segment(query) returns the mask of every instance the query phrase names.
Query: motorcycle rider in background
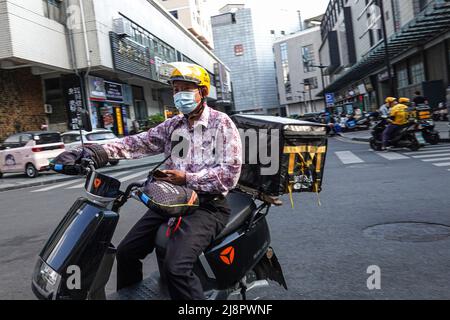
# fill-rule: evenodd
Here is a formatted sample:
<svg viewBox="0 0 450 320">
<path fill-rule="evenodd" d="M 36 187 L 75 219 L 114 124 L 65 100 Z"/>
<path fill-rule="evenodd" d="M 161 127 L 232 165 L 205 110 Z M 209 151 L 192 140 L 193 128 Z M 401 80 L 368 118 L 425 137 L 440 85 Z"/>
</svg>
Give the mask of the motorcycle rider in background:
<svg viewBox="0 0 450 320">
<path fill-rule="evenodd" d="M 385 104 L 382 105 L 379 110 L 380 116 L 383 118 L 387 118 L 389 115 L 389 108 L 393 106 L 392 104 L 396 101 L 396 98 L 392 97 L 389 97 L 385 99 Z"/>
<path fill-rule="evenodd" d="M 387 151 L 388 144 L 395 132 L 402 126 L 407 124 L 409 120 L 409 115 L 408 108 L 405 104 L 397 103 L 397 99 L 390 97 L 386 99 L 391 107 L 389 115 L 390 118 L 386 119 L 389 123 L 383 133 L 383 142 L 382 151 Z M 407 98 L 401 98 L 401 102 L 406 102 Z"/>
</svg>

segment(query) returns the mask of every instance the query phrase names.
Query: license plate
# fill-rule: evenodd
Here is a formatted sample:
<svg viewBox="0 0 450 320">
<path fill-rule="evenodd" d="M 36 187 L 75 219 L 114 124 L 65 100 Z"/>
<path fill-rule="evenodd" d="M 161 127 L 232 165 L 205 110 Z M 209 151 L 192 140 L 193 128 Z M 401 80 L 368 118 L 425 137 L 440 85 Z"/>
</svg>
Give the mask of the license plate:
<svg viewBox="0 0 450 320">
<path fill-rule="evenodd" d="M 416 132 L 415 134 L 416 138 L 420 144 L 426 144 L 425 140 L 422 133 L 420 132 Z"/>
</svg>

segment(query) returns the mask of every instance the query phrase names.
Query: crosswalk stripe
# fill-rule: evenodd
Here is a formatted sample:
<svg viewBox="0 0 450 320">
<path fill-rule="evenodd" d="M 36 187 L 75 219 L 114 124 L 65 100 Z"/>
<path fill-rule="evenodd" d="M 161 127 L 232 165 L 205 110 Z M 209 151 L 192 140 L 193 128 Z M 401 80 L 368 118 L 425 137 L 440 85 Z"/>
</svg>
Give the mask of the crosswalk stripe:
<svg viewBox="0 0 450 320">
<path fill-rule="evenodd" d="M 130 173 L 132 171 L 126 171 L 122 172 L 114 174 L 109 175 L 108 173 L 108 176 L 116 178 L 114 177 L 116 177 Z M 68 189 L 74 189 L 83 188 L 85 186 L 85 182 L 83 182 L 83 183 L 75 185 L 71 187 L 65 188 Z"/>
<path fill-rule="evenodd" d="M 397 153 L 383 153 L 377 152 L 377 156 L 378 155 L 388 160 L 397 160 L 410 159 L 410 158 L 404 155 Z"/>
<path fill-rule="evenodd" d="M 118 179 L 122 182 L 128 181 L 136 178 L 143 175 L 147 175 L 149 173 L 145 171 L 144 171 L 142 172 L 141 172 L 134 174 L 131 175 L 123 178 L 122 179 Z"/>
<path fill-rule="evenodd" d="M 432 154 L 416 156 L 412 156 L 412 157 L 417 159 L 428 158 L 439 157 L 446 156 L 450 156 L 450 153 L 439 153 L 437 154 Z"/>
<path fill-rule="evenodd" d="M 73 180 L 66 182 L 50 186 L 51 187 L 48 187 L 36 190 L 31 191 L 31 193 L 35 193 L 48 191 L 62 187 L 78 182 L 80 180 L 76 179 L 78 180 Z"/>
<path fill-rule="evenodd" d="M 427 162 L 434 162 L 445 161 L 449 161 L 450 159 L 450 157 L 445 157 L 447 158 L 438 158 L 426 159 L 422 159 L 422 161 Z"/>
<path fill-rule="evenodd" d="M 348 164 L 361 163 L 365 162 L 360 158 L 358 157 L 350 151 L 341 151 L 339 152 L 335 152 L 336 155 L 340 160 L 343 164 Z"/>
<path fill-rule="evenodd" d="M 403 152 L 403 154 L 408 155 L 415 155 L 426 154 L 437 153 L 446 152 L 450 152 L 450 148 L 444 148 L 442 149 L 428 149 L 430 150 L 425 149 L 421 151 L 413 152 Z"/>
<path fill-rule="evenodd" d="M 450 166 L 450 162 L 445 162 L 447 163 L 433 163 L 434 167 L 435 166 L 441 167 Z"/>
</svg>

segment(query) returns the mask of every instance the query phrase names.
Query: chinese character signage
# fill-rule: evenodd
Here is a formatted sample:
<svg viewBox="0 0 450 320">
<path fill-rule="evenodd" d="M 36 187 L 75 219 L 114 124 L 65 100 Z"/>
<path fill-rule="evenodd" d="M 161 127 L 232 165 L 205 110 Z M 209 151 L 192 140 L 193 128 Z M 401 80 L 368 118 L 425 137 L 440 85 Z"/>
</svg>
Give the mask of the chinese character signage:
<svg viewBox="0 0 450 320">
<path fill-rule="evenodd" d="M 116 101 L 123 101 L 123 93 L 122 86 L 121 84 L 105 81 L 104 83 L 105 87 L 106 97 L 107 100 Z"/>
<path fill-rule="evenodd" d="M 79 130 L 78 108 L 84 108 L 83 101 L 82 91 L 79 78 L 75 76 L 67 76 L 62 78 L 62 87 L 64 96 L 65 104 L 67 108 L 68 112 L 68 125 L 71 130 Z"/>
</svg>

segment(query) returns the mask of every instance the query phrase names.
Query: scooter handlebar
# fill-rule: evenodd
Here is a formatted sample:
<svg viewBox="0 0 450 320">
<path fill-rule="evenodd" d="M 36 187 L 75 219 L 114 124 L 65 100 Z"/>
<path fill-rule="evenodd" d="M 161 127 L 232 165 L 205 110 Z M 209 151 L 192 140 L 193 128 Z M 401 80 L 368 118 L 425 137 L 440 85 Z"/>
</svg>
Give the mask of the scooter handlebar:
<svg viewBox="0 0 450 320">
<path fill-rule="evenodd" d="M 69 165 L 61 164 L 50 163 L 49 168 L 49 169 L 59 173 L 61 173 L 69 175 L 85 175 L 95 170 L 94 162 L 90 159 L 85 158 L 81 159 L 81 160 L 80 164 Z"/>
</svg>

